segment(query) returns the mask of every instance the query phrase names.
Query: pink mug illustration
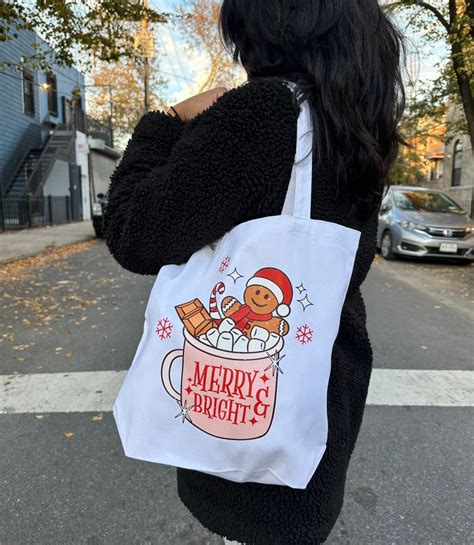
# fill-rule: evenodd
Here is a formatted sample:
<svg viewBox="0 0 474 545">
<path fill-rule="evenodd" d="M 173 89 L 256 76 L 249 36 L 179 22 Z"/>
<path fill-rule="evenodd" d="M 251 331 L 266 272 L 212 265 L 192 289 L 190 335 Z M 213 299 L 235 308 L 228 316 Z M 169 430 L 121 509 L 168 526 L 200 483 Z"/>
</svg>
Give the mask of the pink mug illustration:
<svg viewBox="0 0 474 545">
<path fill-rule="evenodd" d="M 270 430 L 275 408 L 279 367 L 279 353 L 283 344 L 282 338 L 273 349 L 265 352 L 243 353 L 228 352 L 205 344 L 192 336 L 184 329 L 185 342 L 183 349 L 174 350 L 165 357 L 162 367 L 162 381 L 167 393 L 177 401 L 181 411 L 177 416 L 189 422 L 201 430 L 211 435 L 226 439 L 246 440 L 260 438 Z M 181 388 L 177 391 L 171 381 L 171 366 L 182 357 Z"/>
<path fill-rule="evenodd" d="M 222 298 L 220 309 L 217 303 L 217 294 L 222 295 L 226 289 L 223 281 L 216 284 L 211 293 L 208 312 L 198 298 L 174 307 L 183 323 L 184 347 L 167 353 L 162 365 L 162 382 L 167 393 L 177 401 L 181 411 L 176 415 L 208 434 L 225 439 L 243 440 L 254 439 L 264 436 L 271 427 L 276 403 L 278 376 L 282 371 L 279 364 L 284 343 L 283 339 L 291 327 L 285 319 L 291 312 L 290 305 L 293 294 L 291 282 L 284 272 L 278 269 L 266 267 L 257 271 L 247 282 L 242 302 L 232 295 Z M 181 357 L 181 384 L 179 390 L 173 386 L 171 376 L 173 363 Z"/>
</svg>

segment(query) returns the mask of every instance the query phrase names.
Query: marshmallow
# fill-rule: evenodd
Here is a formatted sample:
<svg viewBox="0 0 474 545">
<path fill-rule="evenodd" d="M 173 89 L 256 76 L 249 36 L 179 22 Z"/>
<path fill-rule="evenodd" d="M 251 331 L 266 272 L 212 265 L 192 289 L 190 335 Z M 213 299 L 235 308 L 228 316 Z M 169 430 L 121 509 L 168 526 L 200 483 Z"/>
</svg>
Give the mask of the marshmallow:
<svg viewBox="0 0 474 545">
<path fill-rule="evenodd" d="M 248 351 L 248 347 L 249 341 L 247 337 L 243 335 L 241 335 L 235 342 L 233 347 L 234 351 L 235 352 L 239 352 L 243 353 Z"/>
<path fill-rule="evenodd" d="M 234 328 L 230 331 L 234 338 L 234 343 L 241 335 L 242 337 L 242 332 L 238 329 L 236 328 Z"/>
<path fill-rule="evenodd" d="M 282 338 L 277 334 L 273 332 L 271 332 L 268 339 L 265 344 L 266 351 L 267 350 L 269 350 L 276 346 L 279 341 Z"/>
<path fill-rule="evenodd" d="M 235 323 L 232 319 L 228 318 L 226 318 L 220 323 L 219 327 L 219 331 L 220 333 L 225 332 L 229 332 L 235 327 Z"/>
<path fill-rule="evenodd" d="M 207 338 L 206 335 L 201 335 L 199 338 L 199 340 L 203 343 L 207 345 L 211 345 L 211 344 Z"/>
<path fill-rule="evenodd" d="M 217 346 L 217 344 L 219 336 L 219 332 L 216 328 L 212 328 L 207 332 L 206 336 L 208 340 L 212 346 Z"/>
<path fill-rule="evenodd" d="M 233 347 L 233 337 L 231 333 L 229 332 L 224 332 L 219 335 L 219 336 L 217 344 L 217 348 L 227 351 L 232 351 Z"/>
<path fill-rule="evenodd" d="M 265 329 L 261 327 L 257 326 L 254 326 L 251 331 L 251 335 L 250 335 L 252 339 L 257 339 L 263 341 L 264 343 L 268 340 L 269 336 L 269 332 Z"/>
<path fill-rule="evenodd" d="M 262 340 L 253 338 L 255 339 L 250 339 L 248 346 L 248 351 L 251 352 L 260 352 L 264 350 L 265 348 L 265 344 Z"/>
</svg>

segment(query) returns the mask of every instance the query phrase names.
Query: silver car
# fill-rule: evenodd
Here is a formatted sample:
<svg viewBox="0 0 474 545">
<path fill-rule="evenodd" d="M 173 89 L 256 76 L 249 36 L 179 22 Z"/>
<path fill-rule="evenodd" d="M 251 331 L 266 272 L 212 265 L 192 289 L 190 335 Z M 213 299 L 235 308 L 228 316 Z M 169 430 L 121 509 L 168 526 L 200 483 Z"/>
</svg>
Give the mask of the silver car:
<svg viewBox="0 0 474 545">
<path fill-rule="evenodd" d="M 404 186 L 391 186 L 382 202 L 379 218 L 377 245 L 383 257 L 389 260 L 394 259 L 399 255 L 433 258 L 450 257 L 469 264 L 474 258 L 474 223 L 462 208 L 444 193 L 436 190 Z"/>
</svg>

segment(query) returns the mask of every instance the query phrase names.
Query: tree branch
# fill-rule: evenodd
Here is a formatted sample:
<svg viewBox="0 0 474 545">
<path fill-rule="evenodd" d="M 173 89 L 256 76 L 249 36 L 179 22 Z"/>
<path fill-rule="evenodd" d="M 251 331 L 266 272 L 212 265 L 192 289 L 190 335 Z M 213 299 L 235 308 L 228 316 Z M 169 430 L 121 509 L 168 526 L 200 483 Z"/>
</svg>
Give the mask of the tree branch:
<svg viewBox="0 0 474 545">
<path fill-rule="evenodd" d="M 420 0 L 401 0 L 389 3 L 384 6 L 384 9 L 389 10 L 393 10 L 400 7 L 408 7 L 413 5 L 417 5 L 427 10 L 432 12 L 447 31 L 449 34 L 450 30 L 450 24 L 440 11 L 435 7 L 427 2 Z"/>
<path fill-rule="evenodd" d="M 466 1 L 466 7 L 465 14 L 469 19 L 470 34 L 472 39 L 474 39 L 474 2 L 470 1 Z"/>
</svg>

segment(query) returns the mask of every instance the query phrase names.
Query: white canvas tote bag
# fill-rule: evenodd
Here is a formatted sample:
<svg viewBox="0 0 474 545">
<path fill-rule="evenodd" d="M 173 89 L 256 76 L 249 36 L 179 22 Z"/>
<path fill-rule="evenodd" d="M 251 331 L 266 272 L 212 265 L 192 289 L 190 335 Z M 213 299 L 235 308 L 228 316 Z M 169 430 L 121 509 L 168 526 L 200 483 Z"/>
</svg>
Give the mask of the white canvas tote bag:
<svg viewBox="0 0 474 545">
<path fill-rule="evenodd" d="M 132 364 L 114 405 L 114 414 L 125 453 L 129 457 L 191 469 L 239 482 L 254 482 L 305 488 L 322 458 L 327 442 L 327 393 L 333 345 L 338 332 L 341 312 L 352 272 L 360 235 L 358 231 L 334 223 L 310 219 L 312 178 L 312 138 L 310 108 L 304 101 L 298 121 L 296 159 L 282 215 L 257 219 L 238 225 L 224 236 L 214 249 L 206 247 L 194 253 L 186 264 L 163 266 L 156 280 L 146 309 L 143 335 Z"/>
</svg>

